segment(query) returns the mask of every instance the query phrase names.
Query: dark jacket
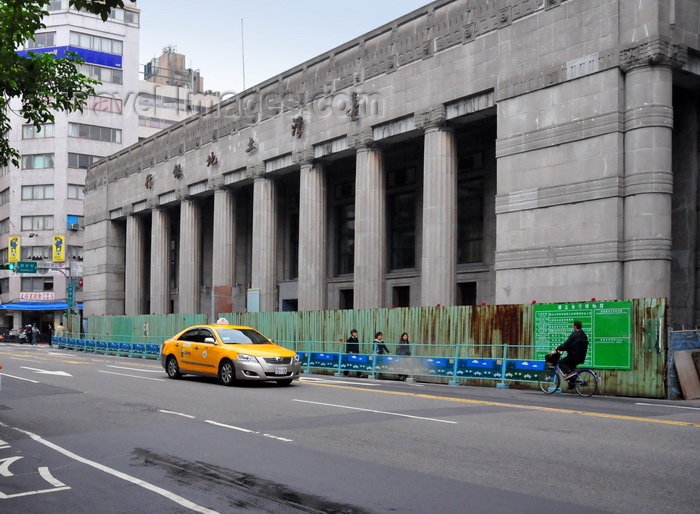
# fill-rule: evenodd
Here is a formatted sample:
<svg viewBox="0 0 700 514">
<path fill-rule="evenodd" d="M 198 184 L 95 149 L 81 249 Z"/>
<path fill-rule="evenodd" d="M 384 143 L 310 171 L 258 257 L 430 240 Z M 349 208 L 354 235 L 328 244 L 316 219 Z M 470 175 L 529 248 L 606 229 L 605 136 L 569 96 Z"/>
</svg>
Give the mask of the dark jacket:
<svg viewBox="0 0 700 514">
<path fill-rule="evenodd" d="M 358 354 L 360 353 L 359 346 L 359 342 L 357 337 L 350 336 L 346 341 L 346 353 L 351 353 Z"/>
<path fill-rule="evenodd" d="M 392 353 L 388 350 L 388 348 L 384 342 L 381 342 L 375 339 L 374 343 L 375 347 L 375 350 L 377 354 L 388 354 Z"/>
<path fill-rule="evenodd" d="M 557 350 L 567 352 L 567 356 L 569 356 L 576 360 L 578 364 L 582 364 L 585 360 L 589 343 L 587 336 L 583 330 L 573 331 L 566 342 L 565 342 L 557 347 Z"/>
<path fill-rule="evenodd" d="M 397 343 L 396 348 L 396 354 L 399 355 L 405 355 L 409 356 L 411 355 L 410 346 L 410 342 L 401 340 Z"/>
</svg>

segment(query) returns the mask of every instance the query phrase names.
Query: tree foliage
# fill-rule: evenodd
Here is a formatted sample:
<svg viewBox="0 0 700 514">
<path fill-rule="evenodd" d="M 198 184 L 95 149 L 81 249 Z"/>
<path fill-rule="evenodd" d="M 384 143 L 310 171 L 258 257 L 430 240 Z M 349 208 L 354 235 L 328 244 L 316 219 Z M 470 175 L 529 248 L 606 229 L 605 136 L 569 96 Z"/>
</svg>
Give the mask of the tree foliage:
<svg viewBox="0 0 700 514">
<path fill-rule="evenodd" d="M 44 28 L 43 18 L 50 13 L 46 10 L 51 0 L 1 0 L 0 5 L 0 166 L 5 166 L 10 162 L 19 167 L 20 153 L 9 144 L 10 117 L 12 113 L 10 103 L 12 99 L 20 99 L 21 105 L 18 114 L 39 130 L 43 124 L 53 122 L 55 111 L 82 111 L 89 96 L 95 93 L 93 86 L 100 83 L 81 74 L 76 67 L 84 62 L 74 53 L 69 52 L 62 58 L 51 54 L 28 51 L 26 58 L 16 51 L 29 40 L 33 40 L 36 32 Z M 124 0 L 69 0 L 69 6 L 100 16 L 103 21 L 107 20 L 112 8 L 124 8 Z"/>
</svg>

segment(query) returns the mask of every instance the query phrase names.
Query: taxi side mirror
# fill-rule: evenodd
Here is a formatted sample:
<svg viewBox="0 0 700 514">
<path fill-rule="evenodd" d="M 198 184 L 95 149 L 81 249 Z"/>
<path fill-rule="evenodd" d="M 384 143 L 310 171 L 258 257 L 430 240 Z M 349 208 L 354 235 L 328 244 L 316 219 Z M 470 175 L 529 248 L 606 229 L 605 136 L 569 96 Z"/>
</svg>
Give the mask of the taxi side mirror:
<svg viewBox="0 0 700 514">
<path fill-rule="evenodd" d="M 215 339 L 212 337 L 206 337 L 203 342 L 205 343 L 214 344 L 216 343 Z"/>
</svg>

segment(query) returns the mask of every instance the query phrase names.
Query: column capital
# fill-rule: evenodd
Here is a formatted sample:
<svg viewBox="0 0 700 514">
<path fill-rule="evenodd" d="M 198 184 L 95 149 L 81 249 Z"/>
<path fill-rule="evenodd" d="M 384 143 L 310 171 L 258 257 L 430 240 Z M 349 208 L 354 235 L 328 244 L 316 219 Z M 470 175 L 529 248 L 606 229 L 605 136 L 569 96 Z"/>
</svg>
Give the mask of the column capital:
<svg viewBox="0 0 700 514">
<path fill-rule="evenodd" d="M 313 166 L 315 159 L 315 153 L 313 148 L 308 148 L 301 151 L 294 153 L 292 157 L 294 163 L 303 166 Z"/>
<path fill-rule="evenodd" d="M 665 40 L 656 38 L 649 39 L 631 47 L 625 48 L 620 51 L 620 67 L 624 73 L 638 67 L 666 65 L 675 68 L 681 68 L 686 64 L 688 57 L 688 51 L 686 45 L 675 45 Z"/>
<path fill-rule="evenodd" d="M 190 201 L 192 200 L 192 197 L 189 192 L 189 188 L 188 187 L 184 187 L 179 190 L 178 189 L 177 196 L 178 198 L 181 202 Z"/>
<path fill-rule="evenodd" d="M 446 109 L 444 105 L 439 106 L 422 112 L 416 113 L 415 118 L 415 123 L 416 127 L 425 130 L 432 128 L 445 128 L 447 122 L 446 113 Z"/>
<path fill-rule="evenodd" d="M 217 175 L 219 176 L 209 177 L 207 185 L 207 189 L 210 190 L 216 191 L 224 188 L 225 184 L 223 175 Z"/>
<path fill-rule="evenodd" d="M 246 178 L 257 180 L 265 179 L 265 163 L 261 163 L 256 165 L 246 167 Z"/>
<path fill-rule="evenodd" d="M 130 203 L 122 208 L 122 214 L 127 217 L 132 216 L 134 215 L 134 211 L 133 204 Z"/>
<path fill-rule="evenodd" d="M 348 135 L 348 146 L 356 150 L 365 149 L 370 148 L 374 146 L 374 137 L 372 129 L 366 129 L 356 133 Z"/>
</svg>

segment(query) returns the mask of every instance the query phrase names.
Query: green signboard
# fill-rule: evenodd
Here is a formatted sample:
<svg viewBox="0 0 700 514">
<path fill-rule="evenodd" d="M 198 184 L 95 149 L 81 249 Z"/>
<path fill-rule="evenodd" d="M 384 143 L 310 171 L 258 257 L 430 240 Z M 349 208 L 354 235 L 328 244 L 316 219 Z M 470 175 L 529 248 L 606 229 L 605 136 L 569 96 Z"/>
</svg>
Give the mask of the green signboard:
<svg viewBox="0 0 700 514">
<path fill-rule="evenodd" d="M 74 302 L 74 295 L 75 287 L 73 283 L 69 283 L 67 286 L 67 302 L 69 310 L 73 306 Z"/>
<path fill-rule="evenodd" d="M 18 273 L 37 273 L 37 263 L 35 262 L 20 261 L 16 263 L 15 270 Z"/>
<path fill-rule="evenodd" d="M 583 330 L 587 335 L 590 342 L 586 362 L 581 366 L 602 369 L 615 369 L 632 370 L 632 320 L 633 310 L 631 301 L 591 301 L 560 304 L 538 304 L 534 306 L 534 331 L 535 359 L 542 360 L 555 347 L 566 341 L 572 330 L 572 324 L 575 319 L 581 321 Z"/>
</svg>

